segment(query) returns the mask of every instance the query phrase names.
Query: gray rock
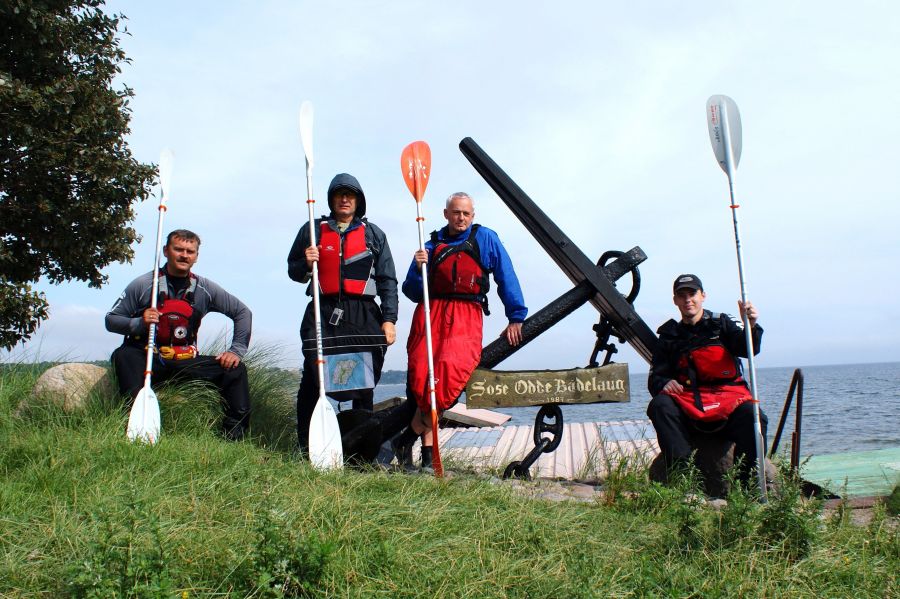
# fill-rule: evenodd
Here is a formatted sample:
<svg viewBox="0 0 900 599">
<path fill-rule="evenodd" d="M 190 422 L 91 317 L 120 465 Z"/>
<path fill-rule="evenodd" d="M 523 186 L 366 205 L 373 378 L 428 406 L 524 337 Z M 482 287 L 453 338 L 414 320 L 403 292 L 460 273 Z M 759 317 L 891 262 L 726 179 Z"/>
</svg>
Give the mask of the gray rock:
<svg viewBox="0 0 900 599">
<path fill-rule="evenodd" d="M 725 475 L 734 463 L 734 443 L 713 435 L 696 434 L 691 439 L 692 446 L 696 449 L 695 458 L 695 464 L 702 475 L 705 493 L 711 497 L 726 497 L 729 490 Z M 652 481 L 664 484 L 668 482 L 668 478 L 664 462 L 661 453 L 652 462 L 649 469 L 649 476 Z M 766 463 L 766 470 L 767 488 L 772 489 L 777 479 L 777 470 L 767 458 Z"/>
<path fill-rule="evenodd" d="M 110 369 L 87 363 L 65 363 L 50 368 L 40 376 L 33 389 L 31 398 L 25 399 L 19 407 L 19 411 L 27 407 L 27 401 L 34 401 L 48 402 L 61 407 L 67 412 L 83 409 L 89 397 L 94 393 L 109 394 L 115 390 L 111 378 Z"/>
</svg>

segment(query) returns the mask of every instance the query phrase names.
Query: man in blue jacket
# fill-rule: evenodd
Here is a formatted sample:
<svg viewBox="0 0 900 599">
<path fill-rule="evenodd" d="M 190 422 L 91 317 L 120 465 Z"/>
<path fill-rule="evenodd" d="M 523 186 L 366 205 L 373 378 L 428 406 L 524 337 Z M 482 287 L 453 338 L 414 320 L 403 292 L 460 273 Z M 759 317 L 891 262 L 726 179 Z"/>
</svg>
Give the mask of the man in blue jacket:
<svg viewBox="0 0 900 599">
<path fill-rule="evenodd" d="M 473 199 L 467 194 L 459 192 L 450 195 L 443 213 L 448 225 L 433 233 L 425 248 L 416 252 L 402 287 L 403 294 L 417 304 L 407 345 L 409 359 L 407 387 L 408 396 L 418 404 L 418 410 L 412 421 L 411 430 L 404 432 L 395 444 L 401 461 L 409 461 L 409 450 L 416 435 L 423 435 L 422 462 L 424 468 L 431 466 L 430 402 L 421 265 L 427 262 L 436 400 L 438 410 L 442 411 L 455 404 L 481 358 L 483 314 L 489 314 L 487 295 L 489 284 L 488 274 L 492 274 L 509 323 L 502 333 L 513 347 L 522 342 L 522 324 L 528 312 L 510 257 L 494 231 L 473 223 L 475 215 Z"/>
</svg>

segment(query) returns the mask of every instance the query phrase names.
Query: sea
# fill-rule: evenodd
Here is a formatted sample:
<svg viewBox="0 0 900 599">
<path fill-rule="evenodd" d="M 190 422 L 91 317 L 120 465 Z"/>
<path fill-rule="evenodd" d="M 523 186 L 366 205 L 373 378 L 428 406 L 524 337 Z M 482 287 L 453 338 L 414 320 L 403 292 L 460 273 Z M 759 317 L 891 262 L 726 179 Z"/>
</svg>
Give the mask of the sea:
<svg viewBox="0 0 900 599">
<path fill-rule="evenodd" d="M 819 455 L 900 447 L 900 362 L 886 363 L 811 366 L 800 369 L 803 379 L 800 446 L 800 456 Z M 610 404 L 561 405 L 564 422 L 647 420 L 646 407 L 650 397 L 646 389 L 647 373 L 637 373 L 630 376 L 630 402 Z M 768 417 L 767 451 L 771 445 L 786 405 L 786 400 L 795 368 L 762 368 L 757 371 L 757 383 L 762 408 Z M 779 453 L 789 453 L 795 424 L 798 399 L 795 391 L 786 419 L 779 446 Z M 495 409 L 512 417 L 505 425 L 532 425 L 538 411 L 536 407 Z M 376 388 L 375 401 L 405 395 L 405 384 L 383 384 Z"/>
</svg>

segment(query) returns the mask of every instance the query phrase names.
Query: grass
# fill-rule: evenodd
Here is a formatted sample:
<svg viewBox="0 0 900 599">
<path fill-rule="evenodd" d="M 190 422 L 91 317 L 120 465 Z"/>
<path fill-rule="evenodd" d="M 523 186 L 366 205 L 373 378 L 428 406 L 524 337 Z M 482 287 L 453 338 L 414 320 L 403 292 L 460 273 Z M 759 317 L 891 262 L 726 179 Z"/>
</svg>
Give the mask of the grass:
<svg viewBox="0 0 900 599">
<path fill-rule="evenodd" d="M 735 492 L 720 512 L 702 506 L 690 474 L 669 487 L 651 484 L 635 469 L 622 469 L 607 483 L 616 493 L 607 503 L 549 502 L 523 498 L 506 487 L 472 476 L 444 480 L 376 471 L 319 473 L 292 457 L 292 399 L 296 382 L 260 368 L 250 360 L 254 408 L 253 439 L 229 444 L 218 436 L 219 400 L 213 391 L 182 386 L 160 391 L 164 435 L 155 447 L 125 442 L 125 418 L 112 397 L 93 397 L 84 411 L 69 415 L 47 404 L 13 414 L 40 372 L 29 365 L 9 365 L 0 371 L 0 595 L 12 597 L 692 597 L 780 596 L 803 597 L 897 597 L 900 548 L 896 523 L 882 508 L 866 529 L 854 526 L 845 518 L 821 519 L 819 504 L 801 500 L 794 484 L 763 506 Z"/>
</svg>

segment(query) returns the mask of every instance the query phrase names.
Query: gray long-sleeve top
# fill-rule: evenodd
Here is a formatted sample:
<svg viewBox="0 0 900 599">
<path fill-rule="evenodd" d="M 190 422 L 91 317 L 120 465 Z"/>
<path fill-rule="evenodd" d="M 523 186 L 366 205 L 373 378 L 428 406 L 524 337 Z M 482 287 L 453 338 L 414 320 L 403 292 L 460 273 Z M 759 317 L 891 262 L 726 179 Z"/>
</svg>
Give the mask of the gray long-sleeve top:
<svg viewBox="0 0 900 599">
<path fill-rule="evenodd" d="M 243 358 L 248 349 L 252 326 L 252 313 L 245 304 L 208 278 L 197 276 L 197 283 L 192 306 L 198 315 L 198 321 L 211 311 L 223 314 L 233 321 L 233 338 L 229 351 Z M 143 312 L 150 307 L 153 275 L 152 271 L 140 276 L 130 283 L 105 317 L 106 329 L 111 332 L 133 337 L 145 336 L 147 331 L 142 319 Z M 169 285 L 168 296 L 174 297 L 174 289 Z"/>
</svg>

